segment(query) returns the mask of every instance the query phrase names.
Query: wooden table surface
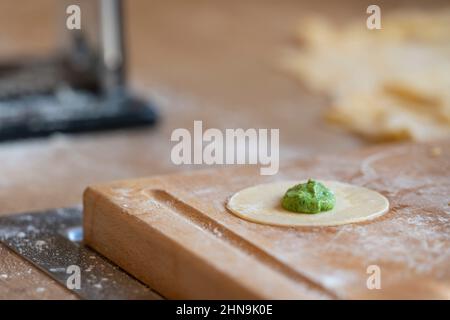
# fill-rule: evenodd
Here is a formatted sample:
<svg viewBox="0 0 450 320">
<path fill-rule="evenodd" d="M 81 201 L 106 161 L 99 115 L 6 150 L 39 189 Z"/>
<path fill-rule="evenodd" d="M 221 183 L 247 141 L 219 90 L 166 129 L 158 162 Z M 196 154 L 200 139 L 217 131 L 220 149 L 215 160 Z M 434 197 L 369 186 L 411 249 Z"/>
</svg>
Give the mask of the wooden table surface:
<svg viewBox="0 0 450 320">
<path fill-rule="evenodd" d="M 364 19 L 368 1 L 353 1 L 344 6 L 342 2 L 272 1 L 246 0 L 210 1 L 204 0 L 186 1 L 182 0 L 158 1 L 133 0 L 127 3 L 127 45 L 131 86 L 138 93 L 153 100 L 161 116 L 160 124 L 150 129 L 121 131 L 74 136 L 56 135 L 46 139 L 38 139 L 0 144 L 0 214 L 6 214 L 73 205 L 81 202 L 81 194 L 87 185 L 104 181 L 153 175 L 184 170 L 197 170 L 200 166 L 174 166 L 170 160 L 170 134 L 174 128 L 192 128 L 194 120 L 203 120 L 205 127 L 226 128 L 280 128 L 280 153 L 281 161 L 301 155 L 342 152 L 359 148 L 369 144 L 337 128 L 323 125 L 321 114 L 328 103 L 326 98 L 312 94 L 293 79 L 279 70 L 278 57 L 294 43 L 293 29 L 302 16 L 312 13 L 324 14 L 340 22 L 352 16 Z M 27 54 L 43 55 L 54 49 L 60 30 L 54 29 L 57 12 L 57 0 L 20 1 L 2 0 L 0 4 L 0 59 Z M 72 299 L 76 297 L 0 244 L 0 299 Z M 408 1 L 400 1 L 393 4 L 381 2 L 382 11 L 403 5 Z M 431 3 L 421 0 L 417 6 L 437 6 L 444 1 Z"/>
</svg>

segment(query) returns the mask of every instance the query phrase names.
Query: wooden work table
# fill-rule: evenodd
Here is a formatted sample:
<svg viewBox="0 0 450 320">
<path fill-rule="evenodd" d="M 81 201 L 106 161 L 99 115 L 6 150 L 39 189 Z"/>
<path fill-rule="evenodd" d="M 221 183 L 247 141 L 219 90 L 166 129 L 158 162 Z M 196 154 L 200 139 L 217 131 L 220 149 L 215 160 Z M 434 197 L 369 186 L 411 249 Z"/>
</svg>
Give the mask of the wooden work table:
<svg viewBox="0 0 450 320">
<path fill-rule="evenodd" d="M 154 1 L 134 0 L 127 3 L 127 44 L 129 52 L 130 83 L 136 92 L 153 100 L 161 116 L 158 126 L 148 129 L 108 132 L 75 136 L 57 135 L 48 138 L 5 143 L 0 144 L 0 215 L 80 204 L 83 190 L 89 184 L 125 178 L 148 176 L 184 170 L 197 170 L 200 166 L 174 166 L 170 160 L 170 134 L 174 128 L 192 128 L 194 120 L 203 120 L 206 127 L 223 128 L 280 128 L 281 160 L 312 154 L 342 152 L 359 148 L 368 144 L 338 128 L 324 125 L 321 115 L 327 104 L 326 98 L 314 95 L 280 70 L 277 64 L 279 55 L 295 41 L 292 30 L 300 17 L 311 12 L 322 12 L 340 20 L 356 14 L 364 15 L 367 4 L 363 1 L 354 1 L 344 7 L 337 2 L 309 4 L 297 1 Z M 39 0 L 39 4 L 4 0 L 0 4 L 0 58 L 27 52 L 45 53 L 53 47 L 57 32 L 53 27 L 56 0 Z M 76 297 L 0 244 L 0 299 L 76 299 Z"/>
</svg>

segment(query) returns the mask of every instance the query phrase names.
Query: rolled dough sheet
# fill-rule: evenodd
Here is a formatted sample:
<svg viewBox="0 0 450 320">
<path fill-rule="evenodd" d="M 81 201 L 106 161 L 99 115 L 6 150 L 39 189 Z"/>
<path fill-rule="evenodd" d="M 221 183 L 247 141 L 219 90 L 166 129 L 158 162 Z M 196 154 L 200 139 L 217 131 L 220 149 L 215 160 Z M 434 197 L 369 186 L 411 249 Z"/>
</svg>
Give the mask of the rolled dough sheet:
<svg viewBox="0 0 450 320">
<path fill-rule="evenodd" d="M 282 226 L 333 226 L 354 223 L 373 219 L 382 215 L 389 211 L 389 202 L 386 197 L 375 191 L 365 188 L 335 181 L 321 181 L 325 186 L 333 191 L 336 198 L 336 202 L 335 206 L 332 210 L 315 214 L 292 213 L 281 207 L 281 200 L 287 189 L 299 183 L 303 183 L 307 181 L 285 181 L 258 185 L 244 189 L 238 192 L 231 197 L 227 204 L 228 209 L 236 215 L 247 220 L 263 224 Z"/>
</svg>

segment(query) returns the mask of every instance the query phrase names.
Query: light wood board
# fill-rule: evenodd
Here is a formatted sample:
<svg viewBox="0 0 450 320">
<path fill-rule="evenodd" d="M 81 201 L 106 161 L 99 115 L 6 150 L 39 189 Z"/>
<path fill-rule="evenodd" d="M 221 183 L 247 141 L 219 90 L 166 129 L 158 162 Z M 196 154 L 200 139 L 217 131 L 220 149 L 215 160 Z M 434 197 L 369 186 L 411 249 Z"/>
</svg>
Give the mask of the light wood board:
<svg viewBox="0 0 450 320">
<path fill-rule="evenodd" d="M 85 218 L 84 223 L 86 243 L 168 298 L 314 298 L 336 299 L 341 298 L 433 298 L 448 299 L 450 294 L 450 198 L 450 141 L 429 145 L 408 145 L 376 147 L 352 154 L 297 160 L 285 165 L 275 177 L 259 176 L 257 168 L 243 167 L 220 170 L 211 170 L 109 183 L 88 188 L 84 195 Z M 277 227 L 258 224 L 240 219 L 228 211 L 225 206 L 228 197 L 238 190 L 255 184 L 278 180 L 306 179 L 311 178 L 338 180 L 371 188 L 383 194 L 390 200 L 391 210 L 384 216 L 368 222 L 334 227 Z M 379 266 L 381 273 L 381 289 L 368 289 L 368 267 L 372 265 Z"/>
</svg>

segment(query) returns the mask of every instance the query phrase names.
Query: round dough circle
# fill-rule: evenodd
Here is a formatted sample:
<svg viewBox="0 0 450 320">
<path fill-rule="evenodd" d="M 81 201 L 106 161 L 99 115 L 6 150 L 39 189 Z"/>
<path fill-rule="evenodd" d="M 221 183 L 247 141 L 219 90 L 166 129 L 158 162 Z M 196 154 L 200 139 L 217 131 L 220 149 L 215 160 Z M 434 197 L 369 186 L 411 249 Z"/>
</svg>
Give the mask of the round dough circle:
<svg viewBox="0 0 450 320">
<path fill-rule="evenodd" d="M 375 191 L 365 188 L 335 181 L 321 181 L 325 186 L 333 191 L 336 198 L 336 202 L 335 206 L 332 210 L 315 214 L 306 214 L 289 212 L 281 206 L 281 200 L 287 189 L 299 183 L 303 183 L 307 181 L 285 181 L 258 185 L 244 189 L 238 192 L 231 197 L 227 204 L 228 209 L 236 215 L 247 220 L 263 224 L 282 226 L 333 226 L 353 223 L 373 219 L 382 215 L 389 210 L 389 202 L 384 196 Z"/>
</svg>

